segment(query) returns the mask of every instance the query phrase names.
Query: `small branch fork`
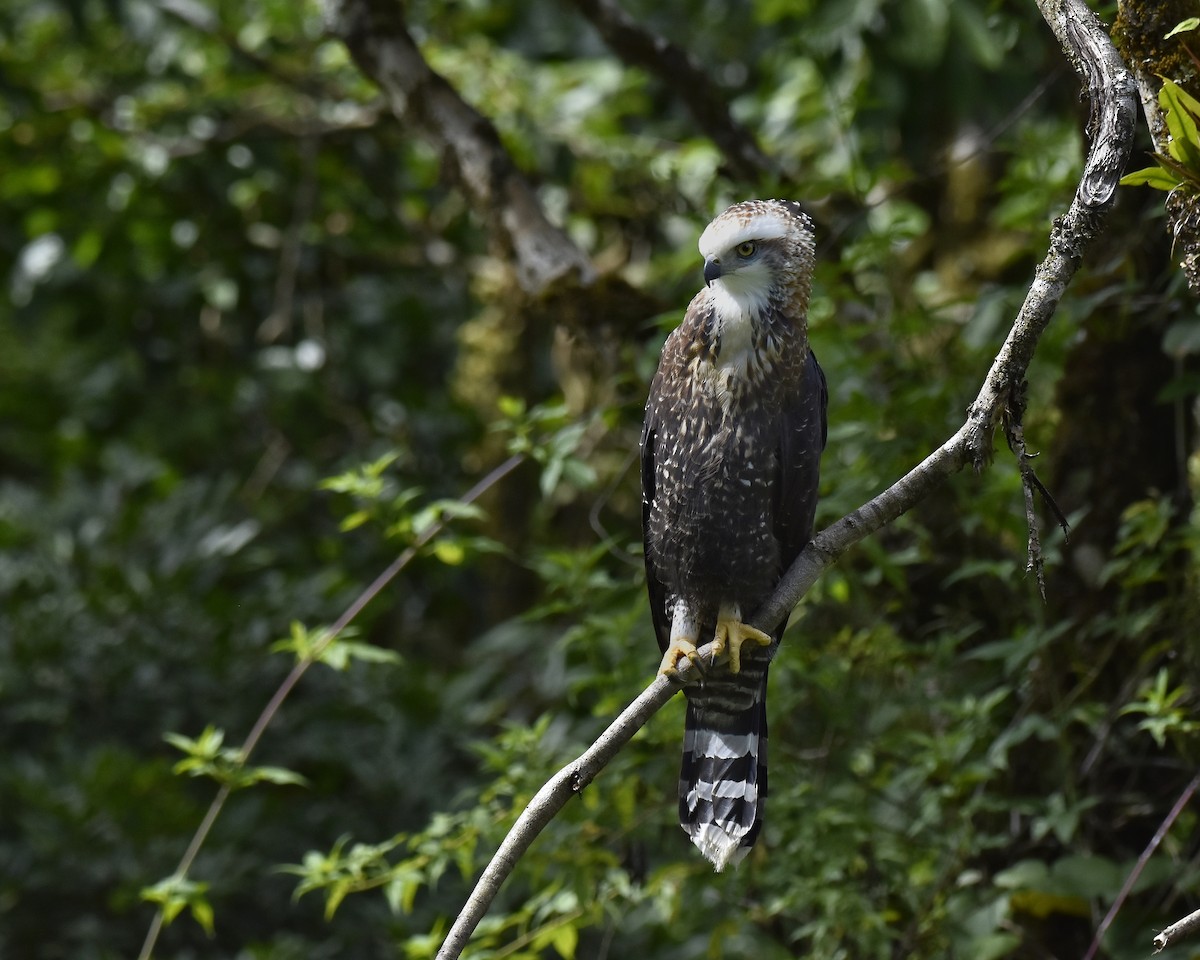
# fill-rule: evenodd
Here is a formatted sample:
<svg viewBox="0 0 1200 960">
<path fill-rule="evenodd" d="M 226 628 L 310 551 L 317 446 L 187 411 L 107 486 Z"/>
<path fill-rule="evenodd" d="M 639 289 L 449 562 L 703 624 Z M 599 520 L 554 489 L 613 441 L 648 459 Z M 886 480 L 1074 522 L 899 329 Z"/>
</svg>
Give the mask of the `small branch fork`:
<svg viewBox="0 0 1200 960">
<path fill-rule="evenodd" d="M 1009 400 L 1002 411 L 1002 421 L 1008 445 L 1016 458 L 1023 486 L 1028 536 L 1026 572 L 1035 574 L 1040 596 L 1044 602 L 1046 598 L 1044 567 L 1040 538 L 1040 524 L 1036 510 L 1034 494 L 1039 493 L 1046 505 L 1054 515 L 1065 536 L 1069 536 L 1069 524 L 1055 501 L 1034 471 L 1031 462 L 1038 454 L 1028 454 L 1025 444 L 1023 430 L 1023 418 L 1026 402 L 1027 381 L 1011 385 Z"/>
<path fill-rule="evenodd" d="M 1081 180 L 1068 212 L 1054 222 L 1046 258 L 1040 263 L 1025 301 L 961 428 L 915 468 L 867 503 L 819 533 L 800 554 L 771 597 L 752 618 L 753 625 L 768 631 L 784 620 L 817 578 L 849 548 L 920 502 L 949 477 L 969 465 L 980 470 L 991 461 L 995 426 L 1007 417 L 1010 437 L 1027 482 L 1027 505 L 1034 489 L 1045 492 L 1028 467 L 1020 426 L 1020 407 L 1013 408 L 1034 351 L 1087 247 L 1099 232 L 1131 148 L 1136 122 L 1136 87 L 1101 23 L 1082 0 L 1039 0 L 1039 7 L 1086 86 L 1092 109 L 1089 129 L 1091 144 Z M 702 669 L 686 659 L 680 663 L 678 683 L 659 675 L 588 750 L 553 776 L 527 806 L 484 871 L 437 954 L 437 960 L 457 960 L 500 887 L 526 849 L 563 806 L 596 776 L 605 763 L 683 686 L 699 680 Z M 1040 563 L 1035 520 L 1031 524 L 1031 562 Z M 713 644 L 700 648 L 698 660 L 707 664 L 714 658 Z"/>
</svg>

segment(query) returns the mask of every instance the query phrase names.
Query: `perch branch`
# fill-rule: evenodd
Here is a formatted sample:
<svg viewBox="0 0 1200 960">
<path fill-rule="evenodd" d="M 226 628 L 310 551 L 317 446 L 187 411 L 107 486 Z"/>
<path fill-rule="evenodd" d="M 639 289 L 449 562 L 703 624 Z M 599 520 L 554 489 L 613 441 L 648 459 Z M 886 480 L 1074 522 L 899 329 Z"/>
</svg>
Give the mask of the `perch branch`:
<svg viewBox="0 0 1200 960">
<path fill-rule="evenodd" d="M 1088 244 L 1095 238 L 1111 203 L 1133 139 L 1136 116 L 1135 86 L 1100 22 L 1081 0 L 1039 0 L 1039 7 L 1086 84 L 1091 104 L 1091 144 L 1081 180 L 1068 213 L 1054 222 L 1046 258 L 1039 266 L 1027 297 L 961 428 L 910 472 L 867 503 L 819 533 L 801 553 L 769 599 L 751 619 L 755 626 L 768 631 L 784 620 L 823 571 L 851 547 L 924 499 L 945 479 L 970 464 L 979 470 L 991 460 L 994 429 L 1009 404 L 1013 387 L 1022 383 L 1038 342 Z M 686 660 L 680 664 L 681 685 L 658 676 L 591 748 L 554 775 L 522 813 L 481 877 L 438 952 L 436 960 L 456 960 L 517 860 L 568 799 L 593 779 L 601 768 L 680 687 L 698 679 L 703 669 Z M 700 649 L 701 662 L 713 661 L 712 643 Z"/>
<path fill-rule="evenodd" d="M 822 531 L 803 551 L 754 620 L 757 626 L 769 630 L 782 621 L 825 569 L 853 545 L 890 522 L 924 498 L 937 484 L 969 463 L 979 470 L 991 460 L 994 427 L 1009 406 L 1012 388 L 1023 382 L 1033 353 L 1089 243 L 1096 237 L 1112 200 L 1132 144 L 1136 120 L 1136 104 L 1134 83 L 1099 21 L 1081 0 L 1039 0 L 1039 7 L 1086 85 L 1092 108 L 1091 145 L 1079 186 L 1067 213 L 1053 223 L 1047 255 L 1035 272 L 1035 277 L 1019 313 L 960 429 L 912 471 L 859 509 Z"/>
<path fill-rule="evenodd" d="M 338 0 L 331 4 L 331 31 L 343 41 L 358 66 L 382 91 L 394 116 L 417 131 L 447 159 L 472 204 L 481 214 L 506 257 L 514 262 L 521 288 L 532 297 L 543 293 L 559 282 L 590 284 L 595 273 L 586 255 L 562 231 L 548 220 L 532 185 L 518 169 L 491 121 L 462 99 L 448 81 L 429 66 L 407 28 L 401 5 L 394 0 Z"/>
<path fill-rule="evenodd" d="M 734 178 L 750 182 L 779 175 L 773 163 L 761 150 L 754 135 L 734 119 L 729 111 L 725 94 L 685 50 L 664 37 L 642 27 L 624 11 L 616 0 L 575 0 L 576 5 L 585 18 L 591 22 L 608 46 L 626 63 L 640 68 L 655 76 L 682 100 L 699 127 L 721 151 Z"/>
<path fill-rule="evenodd" d="M 1159 953 L 1174 941 L 1195 931 L 1200 925 L 1200 909 L 1167 927 L 1154 937 L 1153 942 L 1155 953 Z"/>
<path fill-rule="evenodd" d="M 437 960 L 459 957 L 474 930 L 487 911 L 502 884 L 532 842 L 573 796 L 579 794 L 632 737 L 683 685 L 659 675 L 620 715 L 582 755 L 558 771 L 539 791 L 526 807 L 485 869 L 439 950 Z M 699 668 L 690 660 L 680 665 L 679 675 L 686 683 L 699 673 Z M 712 653 L 710 644 L 701 650 L 701 655 Z"/>
</svg>

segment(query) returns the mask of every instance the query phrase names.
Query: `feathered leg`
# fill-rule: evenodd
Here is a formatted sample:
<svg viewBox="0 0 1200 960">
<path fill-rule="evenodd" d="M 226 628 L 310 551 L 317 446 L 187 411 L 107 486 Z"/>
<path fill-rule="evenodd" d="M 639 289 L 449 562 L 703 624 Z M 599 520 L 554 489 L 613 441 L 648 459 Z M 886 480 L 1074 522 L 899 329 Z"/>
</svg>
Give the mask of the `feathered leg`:
<svg viewBox="0 0 1200 960">
<path fill-rule="evenodd" d="M 695 660 L 698 654 L 696 642 L 699 634 L 699 623 L 685 600 L 679 598 L 673 605 L 671 634 L 669 643 L 661 661 L 658 673 L 672 676 L 676 676 L 680 659 L 684 658 Z"/>
</svg>

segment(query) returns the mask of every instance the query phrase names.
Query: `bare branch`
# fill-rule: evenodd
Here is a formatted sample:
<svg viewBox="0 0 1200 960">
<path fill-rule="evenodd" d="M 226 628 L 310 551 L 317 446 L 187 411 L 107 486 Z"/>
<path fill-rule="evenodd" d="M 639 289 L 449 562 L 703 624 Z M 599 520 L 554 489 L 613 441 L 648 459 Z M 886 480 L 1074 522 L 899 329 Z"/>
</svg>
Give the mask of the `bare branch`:
<svg viewBox="0 0 1200 960">
<path fill-rule="evenodd" d="M 1164 43 L 1163 38 L 1186 14 L 1183 6 L 1171 3 L 1153 4 L 1138 4 L 1118 0 L 1113 36 L 1136 81 L 1147 126 L 1155 152 L 1168 154 L 1168 130 L 1158 99 L 1162 76 L 1181 79 L 1171 67 L 1179 62 L 1173 55 L 1181 38 L 1176 38 L 1175 44 Z"/>
<path fill-rule="evenodd" d="M 337 0 L 331 6 L 331 29 L 345 44 L 361 70 L 379 86 L 396 117 L 416 129 L 448 159 L 473 205 L 481 214 L 506 255 L 513 257 L 522 289 L 529 295 L 541 295 L 560 282 L 590 284 L 595 273 L 586 255 L 546 217 L 532 185 L 517 168 L 491 121 L 462 99 L 445 78 L 431 69 L 406 27 L 401 5 L 395 0 Z"/>
<path fill-rule="evenodd" d="M 1037 345 L 1087 247 L 1098 234 L 1132 145 L 1137 116 L 1134 83 L 1098 19 L 1081 0 L 1039 0 L 1039 7 L 1085 83 L 1092 107 L 1091 145 L 1077 192 L 1066 215 L 1054 221 L 1047 256 L 1037 269 L 1027 297 L 961 428 L 919 466 L 865 505 L 820 533 L 799 556 L 774 594 L 753 618 L 756 626 L 769 630 L 782 621 L 821 573 L 853 545 L 913 507 L 940 482 L 969 463 L 979 470 L 991 460 L 994 429 L 1006 406 L 1013 385 L 1022 383 Z"/>
<path fill-rule="evenodd" d="M 659 675 L 581 756 L 564 767 L 544 785 L 526 807 L 485 869 L 437 954 L 437 960 L 459 957 L 475 928 L 482 919 L 501 886 L 527 848 L 572 796 L 578 795 L 632 737 L 683 686 Z M 681 663 L 679 672 L 683 680 L 689 680 L 700 672 L 693 662 Z"/>
<path fill-rule="evenodd" d="M 613 0 L 575 0 L 576 6 L 595 27 L 609 47 L 626 63 L 640 67 L 658 78 L 682 100 L 700 128 L 722 152 L 735 179 L 750 181 L 779 175 L 775 165 L 761 150 L 754 135 L 734 119 L 729 112 L 725 94 L 683 48 L 639 25 Z"/>
<path fill-rule="evenodd" d="M 1092 106 L 1092 143 L 1079 186 L 1068 213 L 1054 223 L 1047 256 L 1038 268 L 1029 293 L 961 428 L 918 466 L 866 504 L 819 533 L 800 554 L 771 597 L 752 618 L 753 624 L 767 631 L 785 619 L 819 575 L 851 547 L 924 499 L 945 479 L 971 463 L 979 470 L 991 460 L 994 429 L 1010 400 L 1013 387 L 1022 383 L 1038 342 L 1088 244 L 1095 238 L 1112 199 L 1133 138 L 1136 113 L 1135 86 L 1098 19 L 1081 0 L 1039 0 L 1040 9 L 1086 83 Z M 556 774 L 526 808 L 485 870 L 438 953 L 437 960 L 456 960 L 520 856 L 568 799 L 594 778 L 600 769 L 681 686 L 660 676 L 630 705 L 591 748 Z M 678 667 L 683 686 L 699 679 L 702 669 L 686 659 Z M 713 662 L 712 643 L 700 649 L 700 661 Z M 594 0 L 576 0 L 585 6 Z"/>
<path fill-rule="evenodd" d="M 1159 953 L 1175 940 L 1192 933 L 1200 926 L 1200 909 L 1167 927 L 1154 937 L 1153 942 L 1155 953 Z"/>
</svg>

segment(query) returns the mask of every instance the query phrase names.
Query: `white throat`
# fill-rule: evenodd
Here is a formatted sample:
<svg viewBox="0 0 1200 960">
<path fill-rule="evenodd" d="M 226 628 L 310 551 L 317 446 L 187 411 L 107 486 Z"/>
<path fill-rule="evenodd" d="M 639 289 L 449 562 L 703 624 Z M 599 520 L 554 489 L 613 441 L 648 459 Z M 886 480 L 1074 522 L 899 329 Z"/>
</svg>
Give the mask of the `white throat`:
<svg viewBox="0 0 1200 960">
<path fill-rule="evenodd" d="M 736 281 L 742 278 L 717 279 L 710 288 L 714 312 L 714 333 L 720 344 L 718 362 L 720 366 L 734 365 L 743 368 L 753 349 L 753 322 L 767 307 L 768 299 L 763 290 L 756 286 L 744 285 Z"/>
</svg>

